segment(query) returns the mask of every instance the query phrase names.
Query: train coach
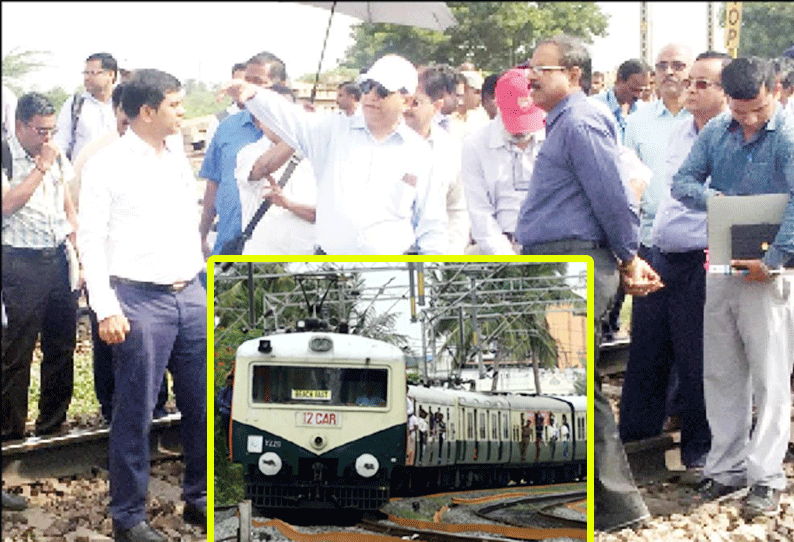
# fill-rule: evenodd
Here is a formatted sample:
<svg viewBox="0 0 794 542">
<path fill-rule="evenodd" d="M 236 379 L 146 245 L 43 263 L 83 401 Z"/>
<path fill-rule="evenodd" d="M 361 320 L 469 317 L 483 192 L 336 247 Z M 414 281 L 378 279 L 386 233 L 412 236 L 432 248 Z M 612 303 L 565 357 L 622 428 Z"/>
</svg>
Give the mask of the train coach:
<svg viewBox="0 0 794 542">
<path fill-rule="evenodd" d="M 377 510 L 394 494 L 518 482 L 558 482 L 584 478 L 586 450 L 586 398 L 563 398 L 489 394 L 406 385 L 404 353 L 397 347 L 383 342 L 354 335 L 329 332 L 316 322 L 303 332 L 274 334 L 245 342 L 237 349 L 229 440 L 231 460 L 244 466 L 245 494 L 256 508 L 278 511 L 299 508 Z"/>
</svg>

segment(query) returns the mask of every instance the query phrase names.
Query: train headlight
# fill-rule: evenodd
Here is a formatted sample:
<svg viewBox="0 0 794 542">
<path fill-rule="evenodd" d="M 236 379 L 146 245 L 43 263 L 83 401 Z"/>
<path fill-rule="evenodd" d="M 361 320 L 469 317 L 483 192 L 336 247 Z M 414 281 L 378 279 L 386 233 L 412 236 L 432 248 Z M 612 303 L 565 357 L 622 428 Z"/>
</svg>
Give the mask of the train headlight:
<svg viewBox="0 0 794 542">
<path fill-rule="evenodd" d="M 321 336 L 314 336 L 310 341 L 309 346 L 311 350 L 318 352 L 324 352 L 329 351 L 332 347 L 332 342 L 329 337 Z"/>
<path fill-rule="evenodd" d="M 373 455 L 366 453 L 358 457 L 355 464 L 356 473 L 365 478 L 369 478 L 375 475 L 379 469 L 379 462 Z"/>
<path fill-rule="evenodd" d="M 259 468 L 262 473 L 268 476 L 276 475 L 281 470 L 282 464 L 282 460 L 275 452 L 266 452 L 260 456 L 258 463 Z"/>
</svg>

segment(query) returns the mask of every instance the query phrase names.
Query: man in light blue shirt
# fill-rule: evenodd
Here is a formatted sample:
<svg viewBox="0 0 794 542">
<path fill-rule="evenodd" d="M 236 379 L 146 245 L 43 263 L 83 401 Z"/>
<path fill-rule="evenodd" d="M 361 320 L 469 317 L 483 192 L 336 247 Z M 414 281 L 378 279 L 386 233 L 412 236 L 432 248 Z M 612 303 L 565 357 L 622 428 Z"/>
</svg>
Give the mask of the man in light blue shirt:
<svg viewBox="0 0 794 542">
<path fill-rule="evenodd" d="M 703 210 L 709 197 L 717 194 L 742 195 L 785 192 L 790 196 L 778 233 L 762 259 L 731 261 L 732 268 L 744 270 L 744 274 L 730 276 L 707 273 L 704 318 L 704 389 L 707 415 L 712 434 L 712 443 L 704 469 L 705 479 L 699 489 L 699 501 L 711 500 L 730 494 L 747 485 L 751 486 L 743 505 L 748 514 L 778 515 L 780 494 L 787 484 L 782 464 L 790 434 L 791 396 L 789 381 L 794 360 L 794 276 L 773 275 L 772 271 L 783 266 L 794 267 L 794 119 L 773 97 L 774 73 L 768 61 L 752 57 L 735 59 L 723 69 L 721 79 L 731 113 L 720 114 L 704 127 L 683 165 L 673 177 L 672 195 L 690 207 Z M 751 434 L 753 406 L 757 420 Z M 704 186 L 710 176 L 710 186 Z"/>
<path fill-rule="evenodd" d="M 270 91 L 237 81 L 226 83 L 225 92 L 244 103 L 249 110 L 288 144 L 306 157 L 313 166 L 317 180 L 316 228 L 319 254 L 400 254 L 416 250 L 423 254 L 443 254 L 448 252 L 446 194 L 439 177 L 431 175 L 432 153 L 429 144 L 404 122 L 403 114 L 417 87 L 417 71 L 410 62 L 396 55 L 386 55 L 377 61 L 362 78 L 362 115 L 347 116 L 309 114 Z"/>
<path fill-rule="evenodd" d="M 667 144 L 673 127 L 682 119 L 691 119 L 691 114 L 684 108 L 686 96 L 683 82 L 688 76 L 694 58 L 691 49 L 686 45 L 672 43 L 660 49 L 655 66 L 655 82 L 661 98 L 643 107 L 628 117 L 624 142 L 653 173 L 649 184 L 642 196 L 640 208 L 640 244 L 638 255 L 650 263 L 653 259 L 651 229 L 660 200 L 665 191 L 665 169 Z M 636 364 L 650 351 L 655 351 L 657 343 L 648 332 L 654 325 L 654 318 L 662 309 L 655 304 L 656 295 L 633 299 L 631 322 L 631 339 L 629 365 Z M 617 319 L 618 305 L 623 302 L 620 297 L 610 318 Z M 674 397 L 676 393 L 674 385 L 669 396 Z M 674 406 L 670 404 L 670 410 L 675 410 Z"/>
<path fill-rule="evenodd" d="M 643 351 L 635 351 L 626 371 L 621 402 L 620 433 L 624 441 L 640 440 L 661 434 L 664 420 L 667 383 L 671 372 L 678 375 L 681 404 L 681 458 L 689 473 L 689 482 L 696 482 L 710 446 L 710 432 L 706 416 L 703 388 L 703 314 L 705 299 L 705 249 L 707 245 L 706 218 L 704 212 L 687 207 L 669 194 L 673 176 L 686 158 L 700 131 L 710 119 L 727 109 L 727 101 L 720 83 L 720 71 L 731 59 L 724 53 L 707 52 L 698 56 L 691 69 L 690 78 L 683 80 L 687 89 L 686 107 L 693 115 L 693 119 L 684 119 L 674 126 L 667 149 L 666 191 L 656 215 L 653 227 L 653 260 L 649 263 L 662 277 L 665 288 L 648 296 L 658 310 L 644 319 L 634 322 L 635 340 L 641 340 L 646 347 Z"/>
<path fill-rule="evenodd" d="M 649 67 L 641 59 L 631 59 L 622 63 L 618 68 L 616 81 L 614 87 L 592 97 L 606 104 L 615 117 L 619 128 L 621 142 L 623 141 L 626 125 L 626 117 L 637 110 L 640 106 L 644 104 L 641 100 L 642 93 L 648 89 L 650 85 Z"/>
</svg>

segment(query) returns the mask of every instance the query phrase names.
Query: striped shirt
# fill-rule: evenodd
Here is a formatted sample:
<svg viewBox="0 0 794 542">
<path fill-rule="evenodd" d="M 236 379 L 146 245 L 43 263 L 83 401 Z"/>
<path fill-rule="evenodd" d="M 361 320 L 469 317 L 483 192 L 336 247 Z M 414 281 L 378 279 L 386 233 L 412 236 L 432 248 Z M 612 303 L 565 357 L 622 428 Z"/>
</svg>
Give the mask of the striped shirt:
<svg viewBox="0 0 794 542">
<path fill-rule="evenodd" d="M 20 248 L 53 248 L 61 245 L 72 231 L 72 227 L 67 219 L 64 207 L 65 185 L 74 179 L 75 174 L 71 164 L 62 154 L 54 163 L 25 205 L 15 212 L 2 220 L 2 245 Z M 35 167 L 35 161 L 22 147 L 14 134 L 8 140 L 12 158 L 12 179 L 8 179 L 7 172 L 3 168 L 2 177 L 3 191 L 14 188 L 23 182 Z"/>
</svg>

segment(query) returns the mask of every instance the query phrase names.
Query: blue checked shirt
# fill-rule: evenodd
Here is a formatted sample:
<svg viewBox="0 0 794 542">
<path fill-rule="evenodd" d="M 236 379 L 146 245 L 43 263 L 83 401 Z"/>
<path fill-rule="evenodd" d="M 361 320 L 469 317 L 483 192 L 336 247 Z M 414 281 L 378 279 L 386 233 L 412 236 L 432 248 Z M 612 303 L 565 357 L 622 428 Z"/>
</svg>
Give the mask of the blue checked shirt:
<svg viewBox="0 0 794 542">
<path fill-rule="evenodd" d="M 794 255 L 794 117 L 777 103 L 775 112 L 767 123 L 746 143 L 742 129 L 729 112 L 714 117 L 702 130 L 685 162 L 673 178 L 672 195 L 689 206 L 698 209 L 705 209 L 708 198 L 718 193 L 729 195 L 745 195 L 775 193 L 788 193 L 790 197 L 776 238 L 764 257 L 763 262 L 770 268 L 778 268 Z M 711 185 L 706 188 L 705 181 L 711 175 Z"/>
</svg>

